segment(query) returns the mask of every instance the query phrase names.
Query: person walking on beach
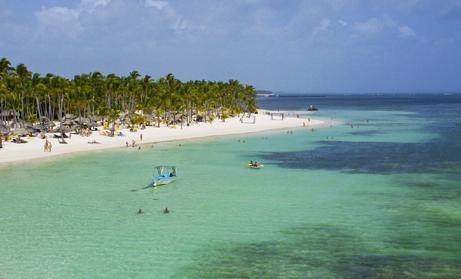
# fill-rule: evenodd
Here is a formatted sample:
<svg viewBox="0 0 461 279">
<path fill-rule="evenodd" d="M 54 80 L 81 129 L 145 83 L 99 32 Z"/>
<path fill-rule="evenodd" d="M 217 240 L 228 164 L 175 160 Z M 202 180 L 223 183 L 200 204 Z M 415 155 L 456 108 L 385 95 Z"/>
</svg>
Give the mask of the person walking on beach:
<svg viewBox="0 0 461 279">
<path fill-rule="evenodd" d="M 143 134 L 141 132 L 140 136 L 140 140 L 142 143 L 143 139 Z"/>
<path fill-rule="evenodd" d="M 48 142 L 48 152 L 51 152 L 52 150 L 52 146 L 51 142 Z"/>
<path fill-rule="evenodd" d="M 49 141 L 46 139 L 44 146 L 44 152 L 47 152 L 49 147 Z"/>
</svg>

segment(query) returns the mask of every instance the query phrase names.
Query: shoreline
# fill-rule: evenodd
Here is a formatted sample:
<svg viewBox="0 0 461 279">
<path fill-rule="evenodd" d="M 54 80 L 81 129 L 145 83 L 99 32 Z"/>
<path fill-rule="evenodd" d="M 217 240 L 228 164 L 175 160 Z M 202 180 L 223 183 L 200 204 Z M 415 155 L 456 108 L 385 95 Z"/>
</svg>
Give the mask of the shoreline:
<svg viewBox="0 0 461 279">
<path fill-rule="evenodd" d="M 42 139 L 35 137 L 24 138 L 28 143 L 23 143 L 3 142 L 3 147 L 0 151 L 0 167 L 4 167 L 14 163 L 26 162 L 30 160 L 35 161 L 41 159 L 55 158 L 64 155 L 116 148 L 132 148 L 133 143 L 136 149 L 145 144 L 152 144 L 177 141 L 182 140 L 190 140 L 232 135 L 255 133 L 274 130 L 281 130 L 291 128 L 306 128 L 311 129 L 315 127 L 322 127 L 327 123 L 323 120 L 315 119 L 309 119 L 292 115 L 292 112 L 284 112 L 290 116 L 285 116 L 283 120 L 279 119 L 273 119 L 266 113 L 271 111 L 259 110 L 259 113 L 254 116 L 255 123 L 253 123 L 253 116 L 242 121 L 238 117 L 228 118 L 224 123 L 220 120 L 215 120 L 211 123 L 196 123 L 190 126 L 176 127 L 168 127 L 164 126 L 158 127 L 149 126 L 144 129 L 139 129 L 135 132 L 130 132 L 129 129 L 121 129 L 123 136 L 117 136 L 111 137 L 99 134 L 101 126 L 89 136 L 73 135 L 69 138 L 65 139 L 68 144 L 60 144 L 58 138 L 53 138 L 53 133 L 47 133 L 48 140 L 52 145 L 51 153 L 44 151 L 44 147 L 46 139 Z M 97 143 L 89 144 L 96 141 Z"/>
</svg>

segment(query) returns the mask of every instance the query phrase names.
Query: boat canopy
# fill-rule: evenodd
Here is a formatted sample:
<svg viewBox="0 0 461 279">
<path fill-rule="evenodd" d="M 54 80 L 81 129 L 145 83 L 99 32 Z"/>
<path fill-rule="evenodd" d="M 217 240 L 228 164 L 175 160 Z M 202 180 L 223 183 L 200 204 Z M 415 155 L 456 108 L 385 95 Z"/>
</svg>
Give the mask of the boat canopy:
<svg viewBox="0 0 461 279">
<path fill-rule="evenodd" d="M 160 165 L 154 167 L 154 176 L 161 176 L 165 175 L 172 176 L 176 176 L 176 167 L 174 166 L 170 166 Z"/>
</svg>

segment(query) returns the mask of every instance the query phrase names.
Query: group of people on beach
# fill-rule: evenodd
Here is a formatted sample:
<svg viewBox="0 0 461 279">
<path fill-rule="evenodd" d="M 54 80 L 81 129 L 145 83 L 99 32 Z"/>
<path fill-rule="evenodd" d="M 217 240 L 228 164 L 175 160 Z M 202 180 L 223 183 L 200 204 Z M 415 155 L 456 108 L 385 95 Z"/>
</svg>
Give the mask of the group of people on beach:
<svg viewBox="0 0 461 279">
<path fill-rule="evenodd" d="M 125 144 L 127 146 L 125 147 L 130 147 L 130 146 L 134 148 L 136 145 L 136 141 L 133 139 L 131 142 L 131 146 L 127 140 Z M 143 135 L 141 132 L 140 136 L 140 140 L 142 144 L 143 139 Z M 139 149 L 141 149 L 140 145 L 138 148 Z"/>
</svg>

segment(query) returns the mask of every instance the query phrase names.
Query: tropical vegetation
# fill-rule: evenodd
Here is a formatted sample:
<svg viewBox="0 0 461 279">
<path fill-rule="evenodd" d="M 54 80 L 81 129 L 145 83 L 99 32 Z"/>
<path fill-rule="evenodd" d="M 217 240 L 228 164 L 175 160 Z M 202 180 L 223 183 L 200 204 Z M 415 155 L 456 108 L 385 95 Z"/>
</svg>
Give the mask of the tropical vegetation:
<svg viewBox="0 0 461 279">
<path fill-rule="evenodd" d="M 71 79 L 58 75 L 49 73 L 45 75 L 31 72 L 24 63 L 13 67 L 7 58 L 1 58 L 0 63 L 0 129 L 10 127 L 6 124 L 16 127 L 23 127 L 27 124 L 43 123 L 44 120 L 53 121 L 62 121 L 68 115 L 88 119 L 104 119 L 112 122 L 124 115 L 134 124 L 145 123 L 150 117 L 155 125 L 172 122 L 190 123 L 197 120 L 208 121 L 218 118 L 223 119 L 230 116 L 246 112 L 251 113 L 256 110 L 255 93 L 254 87 L 250 85 L 245 85 L 236 80 L 230 80 L 226 82 L 198 80 L 182 82 L 171 74 L 155 79 L 148 75 L 141 76 L 138 71 L 132 71 L 126 76 L 119 76 L 115 74 L 104 74 L 98 71 L 76 75 Z"/>
</svg>

